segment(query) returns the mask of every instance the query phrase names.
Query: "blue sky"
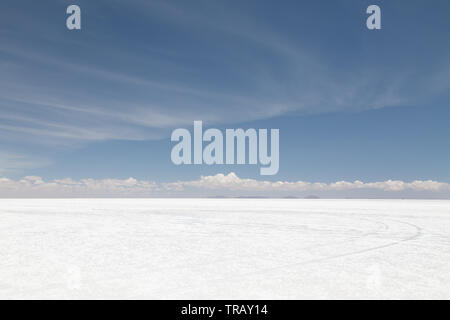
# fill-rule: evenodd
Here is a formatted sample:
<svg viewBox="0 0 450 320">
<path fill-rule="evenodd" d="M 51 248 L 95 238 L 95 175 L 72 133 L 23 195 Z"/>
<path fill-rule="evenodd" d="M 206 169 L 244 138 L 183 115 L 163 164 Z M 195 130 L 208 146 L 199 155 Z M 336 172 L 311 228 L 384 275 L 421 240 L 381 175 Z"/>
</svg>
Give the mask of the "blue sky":
<svg viewBox="0 0 450 320">
<path fill-rule="evenodd" d="M 327 182 L 341 181 L 430 180 L 450 182 L 450 127 L 448 121 L 450 114 L 450 2 L 445 0 L 427 1 L 143 1 L 45 1 L 3 0 L 0 5 L 0 176 L 16 179 L 31 175 L 49 179 L 125 179 L 129 177 L 160 182 L 196 179 L 203 175 L 234 172 L 240 177 L 259 179 L 259 166 L 174 166 L 170 160 L 170 132 L 177 127 L 192 128 L 192 120 L 203 120 L 205 127 L 230 128 L 280 128 L 280 169 L 278 175 L 263 178 L 269 180 Z M 65 25 L 66 9 L 69 4 L 78 4 L 82 11 L 82 31 L 68 31 Z M 377 3 L 382 9 L 382 30 L 369 31 L 366 27 L 366 7 Z"/>
</svg>

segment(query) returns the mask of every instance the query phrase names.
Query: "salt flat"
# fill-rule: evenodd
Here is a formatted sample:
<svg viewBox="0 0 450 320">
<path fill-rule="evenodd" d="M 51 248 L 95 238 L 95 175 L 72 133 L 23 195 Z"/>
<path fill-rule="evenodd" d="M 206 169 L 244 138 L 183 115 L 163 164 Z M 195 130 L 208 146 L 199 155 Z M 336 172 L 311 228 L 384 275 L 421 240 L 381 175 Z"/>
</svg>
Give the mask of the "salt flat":
<svg viewBox="0 0 450 320">
<path fill-rule="evenodd" d="M 67 199 L 11 200 L 0 200 L 0 298 L 100 298 L 217 299 L 384 298 L 393 299 L 401 298 L 450 299 L 450 201 L 424 200 L 320 200 L 268 199 Z"/>
</svg>

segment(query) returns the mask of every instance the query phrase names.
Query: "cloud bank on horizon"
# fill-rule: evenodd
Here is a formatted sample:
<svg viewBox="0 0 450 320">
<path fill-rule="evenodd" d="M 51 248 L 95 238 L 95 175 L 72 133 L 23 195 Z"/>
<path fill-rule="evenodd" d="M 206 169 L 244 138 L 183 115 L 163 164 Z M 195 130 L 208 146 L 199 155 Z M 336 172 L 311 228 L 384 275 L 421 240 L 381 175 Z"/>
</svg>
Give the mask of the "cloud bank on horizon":
<svg viewBox="0 0 450 320">
<path fill-rule="evenodd" d="M 123 179 L 88 179 L 74 180 L 69 178 L 44 181 L 41 177 L 29 176 L 19 180 L 0 178 L 0 198 L 35 198 L 108 197 L 270 197 L 303 197 L 314 196 L 326 198 L 423 198 L 450 199 L 450 184 L 431 180 L 406 182 L 389 180 L 380 182 L 368 182 L 356 181 L 352 182 L 342 181 L 331 183 L 314 183 L 302 181 L 278 181 L 274 182 L 252 179 L 243 179 L 233 173 L 204 176 L 197 180 L 160 183 L 149 181 L 138 180 L 133 178 Z"/>
</svg>

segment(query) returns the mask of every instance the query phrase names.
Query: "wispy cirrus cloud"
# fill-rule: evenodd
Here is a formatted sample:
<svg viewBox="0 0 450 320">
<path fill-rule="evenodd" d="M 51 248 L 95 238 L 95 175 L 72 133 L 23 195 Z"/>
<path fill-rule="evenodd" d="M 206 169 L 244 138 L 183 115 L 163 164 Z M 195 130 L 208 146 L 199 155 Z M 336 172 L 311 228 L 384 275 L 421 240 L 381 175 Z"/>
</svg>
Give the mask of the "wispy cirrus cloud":
<svg viewBox="0 0 450 320">
<path fill-rule="evenodd" d="M 18 173 L 26 169 L 33 169 L 45 166 L 50 164 L 51 162 L 48 160 L 40 158 L 37 158 L 33 156 L 20 154 L 9 152 L 0 152 L 0 176 L 13 173 Z"/>
<path fill-rule="evenodd" d="M 167 136 L 167 130 L 200 119 L 213 125 L 265 119 L 292 113 L 305 114 L 368 109 L 417 104 L 448 89 L 448 70 L 431 66 L 446 61 L 446 49 L 430 51 L 429 68 L 415 64 L 413 68 L 394 55 L 380 59 L 364 45 L 352 49 L 358 52 L 358 59 L 342 48 L 317 47 L 315 37 L 319 35 L 308 24 L 302 29 L 301 19 L 308 23 L 308 15 L 301 9 L 283 12 L 285 19 L 268 22 L 252 10 L 252 6 L 240 8 L 220 2 L 136 1 L 124 3 L 117 1 L 80 3 L 89 16 L 102 17 L 88 25 L 79 35 L 69 34 L 51 18 L 60 14 L 56 9 L 44 6 L 28 11 L 20 10 L 12 5 L 1 11 L 5 18 L 4 38 L 0 46 L 2 73 L 0 80 L 0 112 L 17 118 L 14 122 L 1 124 L 0 131 L 23 141 L 26 132 L 38 136 L 42 142 L 72 144 L 75 140 L 87 142 L 114 139 L 144 140 Z M 363 43 L 357 28 L 342 30 L 350 36 L 335 35 L 334 27 L 328 31 L 326 21 L 317 21 L 324 26 L 323 37 L 340 36 L 346 41 Z M 41 45 L 26 40 L 28 28 L 35 30 L 33 41 L 42 40 Z M 288 28 L 282 23 L 295 15 L 297 23 Z M 115 18 L 125 19 L 127 28 L 114 24 Z M 311 15 L 323 13 L 319 8 L 308 8 Z M 411 55 L 415 52 L 396 47 L 397 51 Z M 25 22 L 21 24 L 7 24 L 12 19 Z M 345 13 L 348 8 L 343 4 L 338 4 Z M 390 47 L 396 43 L 384 38 Z M 102 13 L 106 7 L 109 15 Z"/>
</svg>

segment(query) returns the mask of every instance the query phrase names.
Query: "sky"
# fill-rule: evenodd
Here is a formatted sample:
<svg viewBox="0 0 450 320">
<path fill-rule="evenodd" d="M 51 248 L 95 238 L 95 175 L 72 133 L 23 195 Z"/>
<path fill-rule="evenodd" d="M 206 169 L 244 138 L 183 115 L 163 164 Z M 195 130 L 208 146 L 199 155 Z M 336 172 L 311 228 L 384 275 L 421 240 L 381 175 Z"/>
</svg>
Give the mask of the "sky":
<svg viewBox="0 0 450 320">
<path fill-rule="evenodd" d="M 54 1 L 2 0 L 0 4 L 0 197 L 81 196 L 272 196 L 376 197 L 450 198 L 450 127 L 447 122 L 450 117 L 450 1 L 374 1 L 337 0 L 333 1 L 165 1 L 140 0 Z M 171 132 L 178 127 L 192 130 L 194 120 L 202 120 L 205 128 L 276 128 L 280 130 L 280 170 L 275 176 L 259 176 L 259 165 L 174 165 L 171 161 Z M 381 7 L 382 30 L 368 30 L 366 7 L 375 3 Z M 81 30 L 68 30 L 66 9 L 71 3 L 81 7 Z"/>
</svg>

